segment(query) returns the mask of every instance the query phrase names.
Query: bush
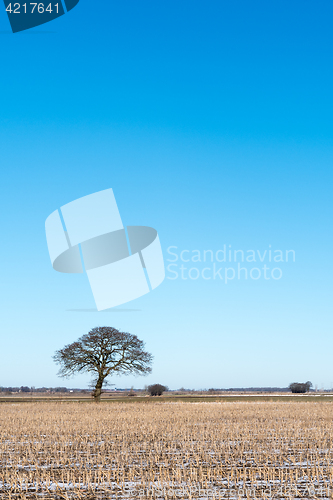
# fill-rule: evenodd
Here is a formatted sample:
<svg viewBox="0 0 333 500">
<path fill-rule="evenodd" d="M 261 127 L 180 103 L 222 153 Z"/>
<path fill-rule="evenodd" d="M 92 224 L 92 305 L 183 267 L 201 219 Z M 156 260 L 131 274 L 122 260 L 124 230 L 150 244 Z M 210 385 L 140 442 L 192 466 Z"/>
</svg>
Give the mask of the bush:
<svg viewBox="0 0 333 500">
<path fill-rule="evenodd" d="M 21 386 L 20 389 L 20 391 L 26 393 L 31 392 L 31 389 L 29 387 L 25 386 Z"/>
<path fill-rule="evenodd" d="M 160 396 L 164 393 L 163 392 L 168 390 L 168 388 L 166 386 L 159 384 L 148 385 L 148 392 L 149 392 L 151 396 Z"/>
<path fill-rule="evenodd" d="M 303 383 L 297 383 L 295 382 L 290 384 L 289 387 L 292 393 L 304 393 L 309 392 L 310 388 L 312 387 L 312 383 L 308 381 L 309 382 Z"/>
</svg>

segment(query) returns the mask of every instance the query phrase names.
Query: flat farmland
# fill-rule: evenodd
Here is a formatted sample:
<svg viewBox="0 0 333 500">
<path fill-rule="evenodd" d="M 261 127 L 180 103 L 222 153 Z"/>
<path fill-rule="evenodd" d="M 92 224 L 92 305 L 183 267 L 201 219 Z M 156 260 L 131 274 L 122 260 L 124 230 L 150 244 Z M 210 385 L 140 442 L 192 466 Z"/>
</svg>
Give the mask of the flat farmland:
<svg viewBox="0 0 333 500">
<path fill-rule="evenodd" d="M 7 402 L 0 405 L 0 499 L 105 499 L 142 498 L 146 499 L 261 498 L 287 499 L 294 498 L 333 498 L 333 402 L 300 400 L 294 401 L 203 401 L 195 402 L 148 400 L 94 404 L 87 402 Z"/>
</svg>

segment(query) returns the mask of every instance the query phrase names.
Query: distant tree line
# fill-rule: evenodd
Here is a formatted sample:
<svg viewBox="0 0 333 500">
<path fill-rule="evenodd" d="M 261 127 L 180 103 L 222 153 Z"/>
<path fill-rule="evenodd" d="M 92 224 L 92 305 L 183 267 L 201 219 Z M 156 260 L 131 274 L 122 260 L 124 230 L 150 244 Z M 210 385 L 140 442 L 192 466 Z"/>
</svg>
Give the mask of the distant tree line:
<svg viewBox="0 0 333 500">
<path fill-rule="evenodd" d="M 229 388 L 211 388 L 207 390 L 200 390 L 181 388 L 176 391 L 170 391 L 172 392 L 207 393 L 214 394 L 224 392 L 282 392 L 303 393 L 309 392 L 313 386 L 311 382 L 309 381 L 304 383 L 294 382 L 290 384 L 287 388 L 271 387 L 263 387 Z M 8 387 L 0 386 L 0 393 L 59 393 L 78 392 L 87 393 L 86 389 L 59 387 L 38 387 L 40 388 L 26 386 L 14 387 L 10 386 Z M 161 396 L 165 391 L 169 391 L 168 387 L 161 384 L 153 384 L 141 389 L 126 389 L 116 388 L 112 390 L 105 390 L 105 392 L 129 391 L 129 395 L 136 395 L 134 393 L 147 392 L 152 396 Z"/>
<path fill-rule="evenodd" d="M 32 393 L 30 392 L 39 393 L 43 393 L 47 392 L 58 393 L 56 392 L 63 393 L 72 391 L 79 392 L 84 391 L 80 389 L 69 389 L 65 387 L 54 387 L 56 388 L 48 387 L 44 387 L 38 388 L 25 386 L 17 387 L 4 387 L 0 386 L 0 393 L 20 393 L 18 392 L 27 393 Z"/>
<path fill-rule="evenodd" d="M 236 387 L 234 388 L 209 388 L 208 391 L 209 393 L 224 392 L 270 392 L 268 393 L 275 392 L 289 392 L 290 389 L 287 387 L 283 388 L 277 387 Z M 189 391 L 189 389 L 180 388 L 179 391 Z"/>
</svg>

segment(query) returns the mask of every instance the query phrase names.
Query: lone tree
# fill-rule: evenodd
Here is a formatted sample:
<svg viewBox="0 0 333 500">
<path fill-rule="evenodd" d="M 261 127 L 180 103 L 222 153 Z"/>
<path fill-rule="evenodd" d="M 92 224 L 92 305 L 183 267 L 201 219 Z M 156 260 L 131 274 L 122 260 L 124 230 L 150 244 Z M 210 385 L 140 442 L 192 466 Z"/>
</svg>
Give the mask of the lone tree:
<svg viewBox="0 0 333 500">
<path fill-rule="evenodd" d="M 99 402 L 102 391 L 102 387 L 105 380 L 110 374 L 146 374 L 151 372 L 151 365 L 153 357 L 150 353 L 144 351 L 144 342 L 138 339 L 137 336 L 127 333 L 121 332 L 114 328 L 110 327 L 95 327 L 88 334 L 84 335 L 75 342 L 66 346 L 62 349 L 58 350 L 53 357 L 56 363 L 61 366 L 58 375 L 62 377 L 69 377 L 79 373 L 88 372 L 93 374 L 93 380 L 95 387 L 93 394 L 95 401 Z"/>
<path fill-rule="evenodd" d="M 311 387 L 312 387 L 312 383 L 309 381 L 305 383 L 301 383 L 295 382 L 290 384 L 289 387 L 292 393 L 304 393 L 309 392 Z"/>
<path fill-rule="evenodd" d="M 148 392 L 149 392 L 151 396 L 161 396 L 163 392 L 168 390 L 168 388 L 166 386 L 159 384 L 148 385 Z"/>
</svg>

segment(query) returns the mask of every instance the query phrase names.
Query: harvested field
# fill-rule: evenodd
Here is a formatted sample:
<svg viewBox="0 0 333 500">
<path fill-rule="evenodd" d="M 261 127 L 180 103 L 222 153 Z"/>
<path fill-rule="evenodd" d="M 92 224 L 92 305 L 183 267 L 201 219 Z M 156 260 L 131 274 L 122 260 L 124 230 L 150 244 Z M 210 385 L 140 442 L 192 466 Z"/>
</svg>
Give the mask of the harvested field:
<svg viewBox="0 0 333 500">
<path fill-rule="evenodd" d="M 1 425 L 0 430 L 0 499 L 64 499 L 181 498 L 185 499 L 212 498 L 331 498 L 333 494 L 333 457 L 332 453 L 333 431 L 333 404 L 329 402 L 245 402 L 163 403 L 150 401 L 135 403 L 58 403 L 54 402 L 2 404 L 0 408 Z"/>
</svg>

